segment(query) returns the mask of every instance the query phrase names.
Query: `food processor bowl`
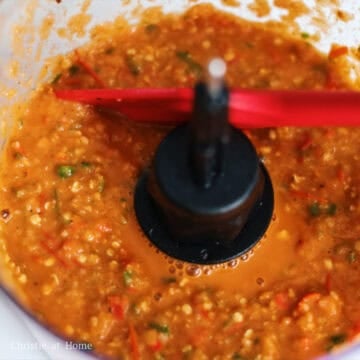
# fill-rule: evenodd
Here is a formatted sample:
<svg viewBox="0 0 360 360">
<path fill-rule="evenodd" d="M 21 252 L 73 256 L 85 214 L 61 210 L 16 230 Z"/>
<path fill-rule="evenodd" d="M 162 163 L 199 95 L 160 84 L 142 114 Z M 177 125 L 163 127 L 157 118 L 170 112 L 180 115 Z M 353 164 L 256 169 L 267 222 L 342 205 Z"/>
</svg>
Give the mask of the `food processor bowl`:
<svg viewBox="0 0 360 360">
<path fill-rule="evenodd" d="M 262 22 L 274 21 L 290 31 L 314 34 L 312 44 L 325 53 L 329 51 L 331 44 L 358 45 L 360 30 L 360 12 L 358 0 L 343 0 L 315 6 L 317 2 L 313 0 L 304 1 L 313 11 L 297 17 L 290 16 L 289 10 L 275 5 L 272 0 L 268 13 L 264 14 L 256 7 L 250 6 L 257 1 L 230 2 L 218 0 L 192 1 L 148 0 L 144 1 L 92 0 L 74 1 L 34 0 L 1 0 L 0 5 L 0 57 L 1 61 L 0 76 L 0 152 L 2 152 L 15 121 L 13 107 L 29 96 L 35 88 L 51 79 L 53 65 L 48 59 L 68 52 L 88 42 L 91 28 L 95 25 L 110 21 L 121 15 L 135 25 L 143 11 L 149 7 L 160 6 L 165 13 L 181 13 L 194 4 L 212 3 L 215 7 L 251 21 Z M 0 310 L 2 321 L 2 329 L 8 329 L 0 331 L 0 358 L 13 359 L 62 359 L 66 358 L 77 359 L 89 358 L 94 355 L 80 352 L 65 340 L 51 333 L 34 320 L 27 310 L 26 296 L 16 286 L 6 266 L 5 245 L 0 232 L 0 278 L 2 288 L 0 294 Z M 360 346 L 352 343 L 337 354 L 326 356 L 322 359 L 360 359 Z M 346 74 L 350 79 L 359 76 L 357 64 L 351 63 Z M 71 29 L 70 24 L 78 14 L 82 14 L 82 27 Z M 346 22 L 340 20 L 336 14 L 337 9 L 351 15 Z"/>
</svg>

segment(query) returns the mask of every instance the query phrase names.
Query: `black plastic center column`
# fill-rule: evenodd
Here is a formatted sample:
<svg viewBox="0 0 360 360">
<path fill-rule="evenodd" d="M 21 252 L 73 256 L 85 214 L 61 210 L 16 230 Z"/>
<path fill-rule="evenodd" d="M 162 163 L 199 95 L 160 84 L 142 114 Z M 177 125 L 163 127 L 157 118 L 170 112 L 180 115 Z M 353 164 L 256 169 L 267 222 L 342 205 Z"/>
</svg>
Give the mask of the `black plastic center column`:
<svg viewBox="0 0 360 360">
<path fill-rule="evenodd" d="M 224 262 L 241 255 L 255 245 L 263 235 L 267 228 L 271 219 L 273 210 L 273 192 L 271 182 L 251 143 L 243 133 L 231 127 L 228 122 L 228 106 L 229 96 L 228 91 L 222 82 L 214 84 L 201 83 L 196 86 L 193 119 L 191 123 L 177 128 L 170 133 L 159 146 L 149 171 L 145 172 L 139 180 L 135 195 L 135 209 L 140 225 L 153 244 L 172 257 L 189 262 L 201 264 L 211 264 Z"/>
</svg>

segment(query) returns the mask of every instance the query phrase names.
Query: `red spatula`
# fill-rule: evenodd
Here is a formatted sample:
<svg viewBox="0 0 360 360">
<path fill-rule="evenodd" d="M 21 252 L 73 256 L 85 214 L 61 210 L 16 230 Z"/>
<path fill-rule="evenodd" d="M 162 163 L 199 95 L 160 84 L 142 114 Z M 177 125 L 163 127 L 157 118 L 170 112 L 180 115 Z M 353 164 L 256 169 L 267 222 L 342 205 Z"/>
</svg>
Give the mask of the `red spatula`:
<svg viewBox="0 0 360 360">
<path fill-rule="evenodd" d="M 360 126 L 360 92 L 326 91 L 283 91 L 232 89 L 230 97 L 230 121 L 234 127 L 243 128 L 289 126 Z M 193 101 L 193 88 L 146 88 L 144 89 L 92 89 L 70 90 L 55 90 L 56 96 L 61 99 L 107 108 L 120 112 L 133 121 L 142 122 L 167 123 L 176 123 L 186 121 L 191 117 Z"/>
</svg>

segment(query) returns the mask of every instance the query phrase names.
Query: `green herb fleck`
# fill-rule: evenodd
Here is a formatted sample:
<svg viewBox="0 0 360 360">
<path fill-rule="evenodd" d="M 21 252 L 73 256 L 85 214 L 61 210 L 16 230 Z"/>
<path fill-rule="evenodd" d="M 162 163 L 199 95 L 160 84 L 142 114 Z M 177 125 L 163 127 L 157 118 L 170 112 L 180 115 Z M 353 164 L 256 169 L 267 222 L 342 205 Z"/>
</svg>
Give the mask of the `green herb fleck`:
<svg viewBox="0 0 360 360">
<path fill-rule="evenodd" d="M 174 277 L 164 277 L 162 280 L 163 283 L 166 284 L 170 284 L 178 282 L 176 281 L 178 280 Z"/>
<path fill-rule="evenodd" d="M 331 336 L 329 340 L 331 340 L 329 341 L 335 345 L 338 345 L 342 343 L 346 340 L 346 335 L 344 334 L 338 334 Z"/>
<path fill-rule="evenodd" d="M 245 42 L 246 47 L 250 49 L 250 48 L 254 48 L 254 44 L 250 42 Z"/>
<path fill-rule="evenodd" d="M 138 315 L 142 314 L 141 313 L 141 310 L 139 305 L 136 303 L 131 303 L 130 306 L 130 310 L 133 314 Z"/>
<path fill-rule="evenodd" d="M 125 60 L 126 64 L 128 67 L 132 75 L 137 76 L 140 74 L 140 69 L 139 65 L 135 62 L 134 58 L 130 56 L 126 56 Z"/>
<path fill-rule="evenodd" d="M 170 331 L 168 325 L 162 324 L 160 324 L 156 322 L 150 322 L 149 325 L 150 328 L 155 330 L 160 333 L 169 335 L 170 333 Z"/>
<path fill-rule="evenodd" d="M 17 119 L 17 122 L 19 130 L 22 130 L 24 125 L 24 122 L 22 118 L 18 118 L 20 119 Z"/>
<path fill-rule="evenodd" d="M 192 58 L 191 54 L 187 51 L 178 51 L 177 50 L 176 55 L 178 58 L 179 59 L 188 65 L 189 70 L 194 73 L 198 77 L 202 75 L 203 69 L 201 65 Z"/>
<path fill-rule="evenodd" d="M 19 152 L 15 152 L 13 155 L 16 160 L 19 160 L 23 158 L 23 154 L 22 154 Z"/>
<path fill-rule="evenodd" d="M 334 216 L 336 214 L 337 210 L 337 205 L 334 203 L 330 203 L 327 208 L 326 210 L 326 214 L 332 216 Z"/>
<path fill-rule="evenodd" d="M 123 273 L 123 280 L 126 287 L 130 287 L 133 283 L 133 273 L 131 271 L 127 270 L 126 269 Z"/>
<path fill-rule="evenodd" d="M 315 64 L 312 66 L 312 70 L 318 72 L 325 74 L 327 73 L 328 69 L 327 70 L 327 65 L 324 63 L 317 63 L 319 64 Z"/>
<path fill-rule="evenodd" d="M 57 84 L 60 79 L 61 79 L 62 75 L 61 73 L 60 73 L 56 75 L 51 82 L 51 84 L 55 85 L 56 84 Z"/>
<path fill-rule="evenodd" d="M 158 352 L 156 353 L 155 354 L 154 360 L 165 360 L 165 359 L 164 355 Z"/>
<path fill-rule="evenodd" d="M 75 174 L 75 167 L 70 165 L 61 165 L 57 167 L 57 172 L 58 176 L 64 179 L 71 177 Z"/>
<path fill-rule="evenodd" d="M 356 251 L 353 250 L 349 252 L 347 259 L 349 264 L 351 264 L 355 262 L 357 258 L 357 254 Z"/>
<path fill-rule="evenodd" d="M 244 360 L 244 357 L 243 357 L 238 353 L 237 352 L 233 354 L 231 359 L 234 360 Z"/>
<path fill-rule="evenodd" d="M 311 203 L 308 207 L 309 214 L 313 217 L 317 217 L 321 215 L 324 215 L 333 216 L 336 214 L 337 210 L 337 205 L 334 203 L 329 203 L 326 205 L 322 205 L 322 206 L 317 202 Z"/>
<path fill-rule="evenodd" d="M 149 24 L 145 26 L 145 31 L 149 34 L 153 33 L 154 32 L 158 29 L 158 25 L 154 24 Z"/>
<path fill-rule="evenodd" d="M 114 53 L 115 49 L 114 47 L 110 47 L 106 49 L 104 53 L 107 55 L 110 55 Z"/>
<path fill-rule="evenodd" d="M 73 76 L 77 74 L 80 70 L 79 66 L 75 65 L 71 65 L 68 70 L 70 76 Z"/>
<path fill-rule="evenodd" d="M 103 192 L 105 188 L 105 178 L 102 176 L 101 175 L 99 183 L 98 188 L 99 193 L 103 193 Z"/>
<path fill-rule="evenodd" d="M 312 217 L 316 217 L 320 215 L 321 212 L 320 207 L 318 202 L 313 202 L 315 203 L 310 204 L 308 208 L 309 213 Z"/>
<path fill-rule="evenodd" d="M 305 32 L 303 32 L 302 31 L 301 36 L 303 39 L 308 39 L 310 36 L 311 35 Z"/>
<path fill-rule="evenodd" d="M 82 168 L 89 168 L 93 165 L 91 163 L 86 161 L 82 161 L 80 164 Z"/>
<path fill-rule="evenodd" d="M 334 347 L 341 344 L 345 342 L 346 338 L 346 335 L 344 334 L 334 334 L 336 335 L 332 335 L 328 340 L 328 344 L 326 348 L 327 351 L 331 351 Z"/>
</svg>

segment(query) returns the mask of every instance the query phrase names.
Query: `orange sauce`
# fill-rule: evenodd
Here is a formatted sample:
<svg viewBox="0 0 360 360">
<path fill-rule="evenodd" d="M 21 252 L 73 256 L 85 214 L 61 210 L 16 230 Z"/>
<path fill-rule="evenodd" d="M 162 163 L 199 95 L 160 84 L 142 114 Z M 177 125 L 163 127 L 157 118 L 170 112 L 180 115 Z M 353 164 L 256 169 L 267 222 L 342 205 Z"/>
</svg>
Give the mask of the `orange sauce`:
<svg viewBox="0 0 360 360">
<path fill-rule="evenodd" d="M 359 331 L 360 313 L 358 303 L 360 245 L 358 240 L 359 196 L 357 167 L 360 135 L 358 129 L 264 129 L 248 132 L 271 175 L 275 190 L 276 207 L 273 222 L 261 242 L 245 257 L 214 267 L 197 267 L 170 259 L 154 249 L 142 233 L 135 219 L 132 199 L 135 184 L 140 173 L 150 162 L 157 145 L 169 129 L 136 126 L 113 115 L 105 115 L 89 107 L 57 100 L 52 92 L 54 88 L 93 88 L 103 84 L 108 87 L 193 86 L 200 77 L 202 70 L 212 56 L 222 56 L 228 64 L 228 82 L 230 86 L 275 89 L 324 89 L 331 77 L 331 87 L 344 87 L 335 65 L 339 59 L 329 59 L 316 51 L 303 39 L 296 39 L 215 11 L 211 7 L 199 6 L 182 15 L 162 16 L 152 23 L 144 20 L 135 30 L 120 22 L 99 27 L 93 34 L 93 42 L 66 58 L 73 64 L 65 71 L 55 74 L 52 83 L 37 92 L 21 115 L 6 150 L 0 173 L 1 235 L 5 240 L 8 254 L 7 263 L 15 280 L 25 292 L 30 309 L 46 326 L 75 341 L 89 342 L 96 353 L 114 358 L 149 359 L 306 359 L 333 349 L 356 336 Z"/>
</svg>

